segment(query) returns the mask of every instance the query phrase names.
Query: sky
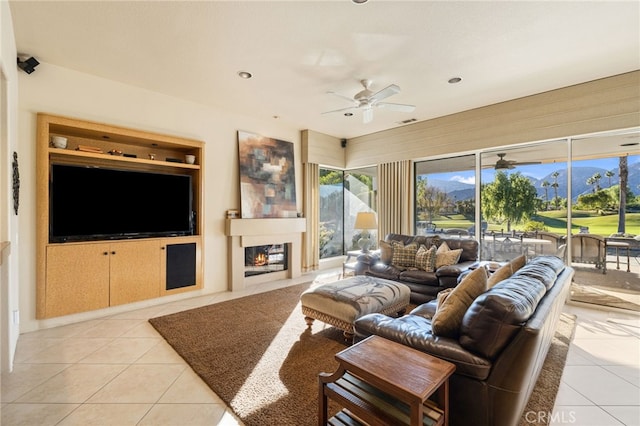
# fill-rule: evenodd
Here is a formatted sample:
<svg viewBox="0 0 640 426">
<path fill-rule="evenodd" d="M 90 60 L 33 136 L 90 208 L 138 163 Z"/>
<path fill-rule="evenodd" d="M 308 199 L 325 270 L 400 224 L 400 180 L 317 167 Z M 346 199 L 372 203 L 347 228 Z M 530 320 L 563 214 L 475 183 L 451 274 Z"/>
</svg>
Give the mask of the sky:
<svg viewBox="0 0 640 426">
<path fill-rule="evenodd" d="M 557 170 L 566 169 L 566 163 L 550 163 L 515 167 L 512 171 L 520 171 L 523 175 L 541 179 Z M 429 175 L 430 179 L 458 181 L 471 184 L 475 184 L 475 174 L 473 170 L 465 171 L 447 173 L 441 173 Z M 617 169 L 619 161 L 617 157 L 608 158 L 578 161 L 573 162 L 573 167 L 595 167 L 607 170 Z M 482 174 L 484 179 L 489 181 L 493 180 L 495 173 L 494 169 L 485 169 Z M 640 162 L 640 155 L 633 155 L 628 157 L 628 166 Z"/>
</svg>

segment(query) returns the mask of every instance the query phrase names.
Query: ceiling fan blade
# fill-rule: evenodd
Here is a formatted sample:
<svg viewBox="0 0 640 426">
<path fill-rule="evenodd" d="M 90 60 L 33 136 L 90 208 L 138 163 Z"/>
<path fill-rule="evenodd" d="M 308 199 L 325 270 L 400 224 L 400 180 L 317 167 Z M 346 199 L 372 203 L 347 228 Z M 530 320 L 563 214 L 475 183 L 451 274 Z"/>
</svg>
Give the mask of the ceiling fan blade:
<svg viewBox="0 0 640 426">
<path fill-rule="evenodd" d="M 369 108 L 365 108 L 363 111 L 363 123 L 365 124 L 370 123 L 373 119 L 373 109 Z"/>
<path fill-rule="evenodd" d="M 353 103 L 357 102 L 352 98 L 346 96 L 332 91 L 328 91 L 327 94 L 331 94 L 341 98 L 348 101 L 352 103 Z"/>
<path fill-rule="evenodd" d="M 382 102 L 374 104 L 378 107 L 382 107 L 393 111 L 408 112 L 412 112 L 416 109 L 415 105 L 401 104 L 395 103 Z"/>
<path fill-rule="evenodd" d="M 376 102 L 398 93 L 400 92 L 400 87 L 394 84 L 388 86 L 373 94 L 369 99 L 370 102 Z"/>
<path fill-rule="evenodd" d="M 514 162 L 513 164 L 517 166 L 528 165 L 533 165 L 542 164 L 542 162 L 540 161 L 533 161 L 531 162 Z"/>
<path fill-rule="evenodd" d="M 349 107 L 340 109 L 323 112 L 320 114 L 326 114 L 335 113 L 357 109 L 357 107 L 353 106 Z"/>
</svg>

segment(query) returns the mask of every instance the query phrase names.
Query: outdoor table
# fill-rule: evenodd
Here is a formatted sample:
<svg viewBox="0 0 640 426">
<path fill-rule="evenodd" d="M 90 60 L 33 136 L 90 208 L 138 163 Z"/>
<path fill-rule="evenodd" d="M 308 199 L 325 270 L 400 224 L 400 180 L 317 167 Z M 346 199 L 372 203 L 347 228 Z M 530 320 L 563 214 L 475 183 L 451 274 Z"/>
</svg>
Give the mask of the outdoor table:
<svg viewBox="0 0 640 426">
<path fill-rule="evenodd" d="M 606 253 L 606 248 L 611 247 L 615 249 L 616 255 L 616 259 L 617 269 L 620 270 L 619 261 L 619 249 L 626 249 L 627 259 L 627 272 L 630 272 L 630 244 L 625 242 L 613 241 L 605 241 L 605 251 Z"/>
</svg>

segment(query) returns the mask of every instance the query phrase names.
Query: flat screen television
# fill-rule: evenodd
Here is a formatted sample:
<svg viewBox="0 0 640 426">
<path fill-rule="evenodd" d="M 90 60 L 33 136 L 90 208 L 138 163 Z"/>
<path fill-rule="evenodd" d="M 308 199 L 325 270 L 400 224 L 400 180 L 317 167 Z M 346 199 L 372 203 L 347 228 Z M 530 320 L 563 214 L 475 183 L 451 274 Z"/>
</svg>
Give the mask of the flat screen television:
<svg viewBox="0 0 640 426">
<path fill-rule="evenodd" d="M 59 164 L 53 163 L 50 170 L 49 242 L 53 243 L 77 241 L 104 240 L 189 235 L 193 235 L 192 180 L 190 175 L 169 174 L 115 169 L 102 167 Z"/>
</svg>

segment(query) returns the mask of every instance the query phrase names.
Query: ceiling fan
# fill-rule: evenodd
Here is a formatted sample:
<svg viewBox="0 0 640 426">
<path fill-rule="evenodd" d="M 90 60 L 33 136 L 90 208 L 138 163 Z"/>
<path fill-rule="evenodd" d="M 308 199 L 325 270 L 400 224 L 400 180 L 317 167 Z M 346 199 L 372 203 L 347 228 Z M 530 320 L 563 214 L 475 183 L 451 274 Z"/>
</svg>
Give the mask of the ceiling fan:
<svg viewBox="0 0 640 426">
<path fill-rule="evenodd" d="M 406 112 L 411 112 L 415 110 L 415 106 L 411 105 L 385 102 L 380 101 L 400 92 L 400 86 L 393 84 L 388 86 L 374 93 L 370 88 L 372 81 L 368 79 L 364 79 L 359 82 L 365 87 L 352 98 L 337 93 L 332 91 L 326 93 L 332 94 L 348 101 L 354 104 L 350 107 L 324 112 L 324 114 L 339 112 L 345 112 L 350 110 L 361 109 L 363 112 L 363 123 L 370 123 L 373 119 L 373 107 L 383 108 L 395 111 Z"/>
<path fill-rule="evenodd" d="M 541 164 L 541 161 L 533 162 L 519 162 L 512 160 L 508 160 L 504 159 L 507 153 L 498 153 L 497 155 L 499 158 L 495 164 L 494 167 L 495 170 L 513 169 L 515 166 L 524 165 L 528 165 Z"/>
</svg>

